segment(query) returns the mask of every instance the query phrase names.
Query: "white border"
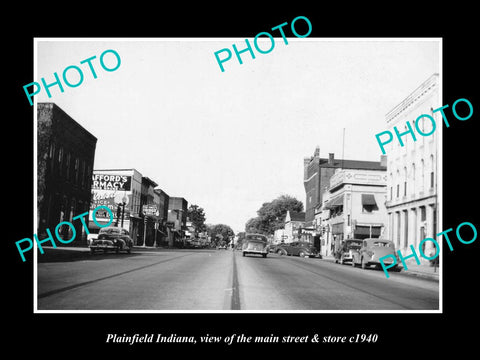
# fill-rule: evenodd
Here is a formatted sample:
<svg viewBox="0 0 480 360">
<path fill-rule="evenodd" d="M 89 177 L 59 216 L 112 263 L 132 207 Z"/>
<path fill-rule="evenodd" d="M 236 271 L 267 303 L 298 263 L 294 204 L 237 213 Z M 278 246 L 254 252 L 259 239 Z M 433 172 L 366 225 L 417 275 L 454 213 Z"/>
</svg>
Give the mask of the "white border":
<svg viewBox="0 0 480 360">
<path fill-rule="evenodd" d="M 439 243 L 440 247 L 439 288 L 439 310 L 433 310 L 38 310 L 38 292 L 37 262 L 38 258 L 36 241 L 32 239 L 35 244 L 32 249 L 34 266 L 33 313 L 77 313 L 81 314 L 90 313 L 96 314 L 101 313 L 129 314 L 134 313 L 158 313 L 199 314 L 207 313 L 242 314 L 268 314 L 272 313 L 287 314 L 299 314 L 346 313 L 350 314 L 369 313 L 385 313 L 392 314 L 399 313 L 403 314 L 408 313 L 443 313 L 443 242 Z M 241 38 L 135 38 L 94 38 L 33 38 L 34 54 L 33 58 L 34 66 L 34 80 L 38 78 L 37 67 L 37 45 L 39 41 L 120 41 L 142 41 L 146 42 L 173 41 L 177 42 L 188 41 L 232 41 L 245 40 Z M 333 37 L 327 38 L 292 38 L 288 37 L 288 41 L 327 41 L 347 41 L 356 42 L 385 41 L 389 42 L 396 41 L 439 41 L 439 100 L 443 103 L 443 38 L 439 37 L 425 38 L 387 38 L 383 37 L 377 38 L 337 38 Z M 443 230 L 443 126 L 437 127 L 438 137 L 437 194 L 438 215 L 439 221 L 438 228 Z M 34 123 L 33 132 L 34 144 L 33 159 L 34 181 L 33 187 L 34 191 L 33 207 L 34 212 L 33 228 L 37 234 L 37 218 L 38 214 L 37 203 L 37 129 L 38 125 L 37 114 L 37 99 L 34 97 Z"/>
</svg>

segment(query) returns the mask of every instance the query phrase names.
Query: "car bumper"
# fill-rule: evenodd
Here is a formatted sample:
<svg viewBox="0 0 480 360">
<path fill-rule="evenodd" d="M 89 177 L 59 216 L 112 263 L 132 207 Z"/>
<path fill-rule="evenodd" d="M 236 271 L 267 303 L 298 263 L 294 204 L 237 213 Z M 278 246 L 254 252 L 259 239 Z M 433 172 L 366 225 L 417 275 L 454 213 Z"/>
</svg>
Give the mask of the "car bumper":
<svg viewBox="0 0 480 360">
<path fill-rule="evenodd" d="M 242 252 L 246 254 L 268 254 L 268 251 L 264 250 L 263 251 L 257 250 L 243 250 Z"/>
<path fill-rule="evenodd" d="M 98 250 L 107 249 L 117 249 L 117 246 L 111 245 L 90 245 L 89 248 L 95 250 L 100 249 Z"/>
</svg>

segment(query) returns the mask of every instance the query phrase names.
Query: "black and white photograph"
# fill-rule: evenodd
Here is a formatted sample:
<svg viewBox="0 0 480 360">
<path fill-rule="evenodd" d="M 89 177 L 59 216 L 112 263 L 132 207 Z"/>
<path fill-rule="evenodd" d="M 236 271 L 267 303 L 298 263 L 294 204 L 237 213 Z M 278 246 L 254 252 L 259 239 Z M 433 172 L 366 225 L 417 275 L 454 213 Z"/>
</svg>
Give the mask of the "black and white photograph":
<svg viewBox="0 0 480 360">
<path fill-rule="evenodd" d="M 478 331 L 466 326 L 478 322 L 474 304 L 479 242 L 475 161 L 478 108 L 473 11 L 466 5 L 423 7 L 401 4 L 374 10 L 373 5 L 340 6 L 336 11 L 314 6 L 284 9 L 278 4 L 267 13 L 241 4 L 215 9 L 156 10 L 144 4 L 115 12 L 100 5 L 88 11 L 59 10 L 60 18 L 53 14 L 53 5 L 23 11 L 25 17 L 11 36 L 8 30 L 6 48 L 17 51 L 8 61 L 5 111 L 7 172 L 5 213 L 6 253 L 5 283 L 7 346 L 18 352 L 28 343 L 36 356 L 54 358 L 74 357 L 207 356 L 286 356 L 288 349 L 301 356 L 391 356 L 392 352 L 419 357 L 439 355 L 449 348 L 473 349 Z"/>
<path fill-rule="evenodd" d="M 434 124 L 442 122 L 441 108 L 441 38 L 344 39 L 284 38 L 264 35 L 251 43 L 244 39 L 36 39 L 37 78 L 41 78 L 38 95 L 34 97 L 37 110 L 37 229 L 43 253 L 36 253 L 37 311 L 337 311 L 441 311 L 441 257 L 431 238 L 441 230 L 441 129 Z M 418 117 L 417 129 L 408 133 L 406 123 Z"/>
</svg>

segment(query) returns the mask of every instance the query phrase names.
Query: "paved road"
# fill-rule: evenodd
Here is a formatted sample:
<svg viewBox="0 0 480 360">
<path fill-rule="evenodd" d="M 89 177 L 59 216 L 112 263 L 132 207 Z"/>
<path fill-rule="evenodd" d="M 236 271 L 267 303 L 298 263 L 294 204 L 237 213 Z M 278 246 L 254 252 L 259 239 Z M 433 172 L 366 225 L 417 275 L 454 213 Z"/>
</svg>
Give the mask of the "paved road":
<svg viewBox="0 0 480 360">
<path fill-rule="evenodd" d="M 388 280 L 380 270 L 364 270 L 319 259 L 279 256 L 271 253 L 266 259 L 255 256 L 242 257 L 240 252 L 227 250 L 177 250 L 143 251 L 138 250 L 131 254 L 108 254 L 88 255 L 72 261 L 39 262 L 38 267 L 38 310 L 292 310 L 437 310 L 439 305 L 438 282 L 393 273 Z"/>
</svg>

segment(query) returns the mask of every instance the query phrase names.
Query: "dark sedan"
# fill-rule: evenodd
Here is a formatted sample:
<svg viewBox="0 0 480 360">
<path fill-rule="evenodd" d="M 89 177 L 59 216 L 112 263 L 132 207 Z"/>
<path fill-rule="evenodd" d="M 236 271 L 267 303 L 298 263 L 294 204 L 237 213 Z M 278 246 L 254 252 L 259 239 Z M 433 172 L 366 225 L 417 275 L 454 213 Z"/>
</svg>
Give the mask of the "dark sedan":
<svg viewBox="0 0 480 360">
<path fill-rule="evenodd" d="M 89 247 L 92 254 L 97 250 L 100 250 L 106 252 L 110 250 L 114 251 L 117 253 L 120 251 L 125 251 L 128 253 L 130 253 L 133 246 L 133 242 L 129 235 L 128 230 L 118 227 L 113 226 L 100 229 L 97 239 L 92 239 Z"/>
<path fill-rule="evenodd" d="M 296 256 L 305 257 L 320 257 L 318 251 L 311 243 L 307 242 L 302 242 L 298 241 L 300 242 L 282 243 L 276 246 L 274 252 L 280 255 Z"/>
</svg>

